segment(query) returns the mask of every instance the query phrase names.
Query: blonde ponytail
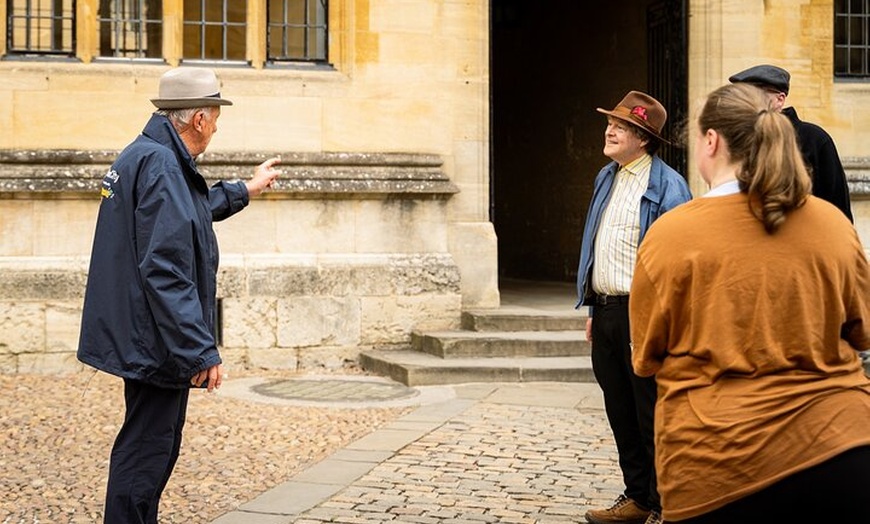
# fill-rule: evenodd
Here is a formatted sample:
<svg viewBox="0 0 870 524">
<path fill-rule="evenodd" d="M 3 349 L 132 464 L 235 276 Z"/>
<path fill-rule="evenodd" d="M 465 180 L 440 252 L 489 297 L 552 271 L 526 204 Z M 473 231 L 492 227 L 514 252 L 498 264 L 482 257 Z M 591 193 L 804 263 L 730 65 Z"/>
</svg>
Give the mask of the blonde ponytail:
<svg viewBox="0 0 870 524">
<path fill-rule="evenodd" d="M 785 116 L 770 108 L 768 99 L 761 89 L 744 83 L 725 85 L 715 91 L 709 96 L 699 119 L 702 132 L 713 128 L 723 137 L 728 145 L 732 160 L 740 163 L 741 167 L 737 177 L 741 191 L 747 193 L 751 211 L 763 224 L 767 233 L 773 233 L 782 225 L 788 213 L 804 204 L 811 190 L 811 180 L 799 151 L 793 126 Z"/>
</svg>

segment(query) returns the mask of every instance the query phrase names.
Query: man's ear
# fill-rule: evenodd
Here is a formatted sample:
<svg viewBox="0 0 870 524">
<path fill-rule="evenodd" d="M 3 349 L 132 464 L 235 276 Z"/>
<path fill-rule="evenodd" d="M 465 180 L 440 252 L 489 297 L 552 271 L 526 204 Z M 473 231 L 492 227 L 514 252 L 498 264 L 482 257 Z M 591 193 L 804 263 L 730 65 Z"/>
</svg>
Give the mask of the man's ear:
<svg viewBox="0 0 870 524">
<path fill-rule="evenodd" d="M 192 123 L 195 130 L 201 133 L 204 128 L 204 123 L 206 116 L 204 110 L 200 109 L 194 115 Z"/>
</svg>

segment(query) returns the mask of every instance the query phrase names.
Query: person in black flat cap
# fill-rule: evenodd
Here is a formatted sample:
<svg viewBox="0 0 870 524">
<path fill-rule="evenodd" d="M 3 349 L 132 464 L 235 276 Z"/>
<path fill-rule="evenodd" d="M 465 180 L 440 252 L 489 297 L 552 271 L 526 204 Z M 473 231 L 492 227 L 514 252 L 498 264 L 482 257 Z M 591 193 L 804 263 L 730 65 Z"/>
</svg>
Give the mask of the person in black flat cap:
<svg viewBox="0 0 870 524">
<path fill-rule="evenodd" d="M 209 188 L 194 159 L 205 150 L 217 129 L 220 106 L 233 104 L 220 96 L 218 79 L 211 69 L 183 67 L 167 71 L 160 79 L 159 96 L 151 101 L 158 108 L 137 138 L 121 152 L 102 181 L 100 203 L 86 288 L 77 357 L 81 362 L 123 379 L 126 414 L 111 451 L 104 518 L 106 524 L 157 524 L 159 501 L 179 455 L 190 387 L 204 387 L 211 391 L 220 387 L 224 375 L 215 337 L 216 313 L 216 276 L 219 253 L 212 223 L 229 217 L 247 207 L 250 198 L 270 187 L 279 173 L 273 166 L 279 161 L 273 157 L 259 165 L 247 182 L 220 182 Z"/>
<path fill-rule="evenodd" d="M 611 111 L 598 107 L 597 111 L 607 116 L 603 153 L 612 160 L 596 175 L 591 202 L 584 227 L 577 281 L 579 304 L 589 306 L 590 315 L 586 325 L 586 338 L 592 344 L 591 357 L 594 375 L 603 393 L 606 414 L 615 440 L 625 489 L 610 507 L 590 509 L 584 517 L 590 524 L 660 524 L 662 520 L 654 461 L 654 408 L 656 400 L 656 385 L 654 377 L 638 377 L 632 370 L 628 305 L 638 247 L 653 223 L 666 212 L 692 198 L 686 180 L 656 154 L 664 139 L 661 134 L 668 115 L 661 103 L 646 93 L 631 90 Z"/>
<path fill-rule="evenodd" d="M 786 116 L 792 123 L 796 132 L 798 145 L 813 181 L 812 194 L 837 206 L 853 223 L 848 185 L 844 169 L 832 137 L 821 127 L 812 123 L 801 121 L 793 107 L 784 107 L 790 86 L 790 75 L 788 71 L 776 66 L 763 64 L 754 66 L 733 75 L 728 79 L 732 83 L 748 83 L 763 89 L 769 96 L 772 106 Z"/>
</svg>

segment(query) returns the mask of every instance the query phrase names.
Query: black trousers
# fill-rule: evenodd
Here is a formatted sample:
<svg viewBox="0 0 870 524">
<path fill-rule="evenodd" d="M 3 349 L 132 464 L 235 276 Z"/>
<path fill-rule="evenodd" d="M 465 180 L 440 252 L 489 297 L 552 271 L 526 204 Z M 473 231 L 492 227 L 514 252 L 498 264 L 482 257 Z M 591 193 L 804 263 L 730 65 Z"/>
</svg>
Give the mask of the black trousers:
<svg viewBox="0 0 870 524">
<path fill-rule="evenodd" d="M 117 436 L 111 453 L 104 520 L 104 524 L 157 524 L 157 516 L 160 497 L 170 477 L 179 454 L 189 394 L 189 389 L 167 389 L 153 386 L 136 381 L 124 379 L 126 412 L 124 422 Z"/>
<path fill-rule="evenodd" d="M 631 363 L 630 332 L 627 302 L 594 306 L 592 326 L 592 364 L 595 377 L 603 392 L 606 413 L 617 447 L 619 463 L 626 488 L 625 495 L 650 509 L 661 510 L 661 505 L 657 487 L 654 459 L 654 411 L 656 399 L 656 384 L 654 378 L 641 378 L 634 374 Z"/>
<path fill-rule="evenodd" d="M 680 524 L 724 524 L 761 522 L 818 523 L 830 523 L 870 522 L 870 507 L 867 503 L 867 487 L 870 483 L 870 445 L 849 450 L 821 464 L 794 474 L 763 490 L 733 502 L 719 509 L 695 518 L 679 521 Z"/>
</svg>

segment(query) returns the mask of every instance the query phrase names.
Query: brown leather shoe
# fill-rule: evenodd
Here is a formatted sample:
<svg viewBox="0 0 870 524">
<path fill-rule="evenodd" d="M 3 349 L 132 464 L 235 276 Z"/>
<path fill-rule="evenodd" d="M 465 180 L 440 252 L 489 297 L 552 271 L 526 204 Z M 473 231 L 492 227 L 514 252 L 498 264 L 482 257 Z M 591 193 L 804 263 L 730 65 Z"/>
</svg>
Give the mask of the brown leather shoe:
<svg viewBox="0 0 870 524">
<path fill-rule="evenodd" d="M 592 524 L 645 524 L 651 512 L 643 508 L 633 500 L 622 495 L 620 495 L 611 507 L 604 509 L 595 509 L 587 511 L 585 516 L 587 521 Z"/>
<path fill-rule="evenodd" d="M 663 518 L 660 512 L 652 510 L 646 520 L 644 524 L 664 524 Z"/>
</svg>

